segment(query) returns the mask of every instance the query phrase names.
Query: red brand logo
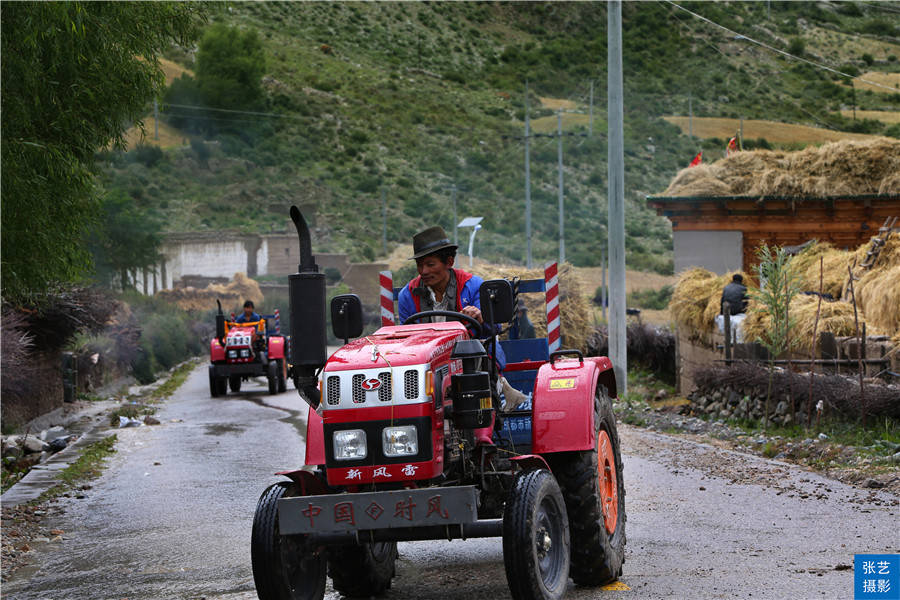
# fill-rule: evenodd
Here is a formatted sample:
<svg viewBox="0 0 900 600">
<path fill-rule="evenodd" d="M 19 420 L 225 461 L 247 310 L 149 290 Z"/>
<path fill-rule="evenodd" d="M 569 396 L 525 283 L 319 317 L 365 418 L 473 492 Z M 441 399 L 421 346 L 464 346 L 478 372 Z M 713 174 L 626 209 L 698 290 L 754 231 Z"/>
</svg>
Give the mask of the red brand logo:
<svg viewBox="0 0 900 600">
<path fill-rule="evenodd" d="M 379 389 L 381 386 L 381 381 L 376 378 L 371 378 L 364 381 L 361 384 L 362 389 L 368 391 L 373 391 Z"/>
</svg>

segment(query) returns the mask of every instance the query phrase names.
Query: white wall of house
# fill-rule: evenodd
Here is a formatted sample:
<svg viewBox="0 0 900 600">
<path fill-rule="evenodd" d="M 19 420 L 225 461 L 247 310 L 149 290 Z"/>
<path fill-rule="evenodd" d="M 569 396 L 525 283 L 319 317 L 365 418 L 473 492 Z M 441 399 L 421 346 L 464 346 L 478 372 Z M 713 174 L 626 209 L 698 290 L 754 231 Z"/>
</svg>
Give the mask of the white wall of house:
<svg viewBox="0 0 900 600">
<path fill-rule="evenodd" d="M 739 231 L 673 231 L 674 269 L 676 274 L 692 267 L 701 267 L 720 275 L 741 270 L 743 266 L 743 233 Z"/>
</svg>

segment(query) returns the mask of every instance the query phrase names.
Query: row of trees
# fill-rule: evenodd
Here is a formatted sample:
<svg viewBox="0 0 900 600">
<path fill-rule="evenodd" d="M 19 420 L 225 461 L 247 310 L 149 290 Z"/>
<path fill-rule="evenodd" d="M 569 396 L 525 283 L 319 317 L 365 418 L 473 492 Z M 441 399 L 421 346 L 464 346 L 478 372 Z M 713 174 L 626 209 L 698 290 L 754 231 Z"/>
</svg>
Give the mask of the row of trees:
<svg viewBox="0 0 900 600">
<path fill-rule="evenodd" d="M 69 282 L 84 276 L 92 267 L 87 234 L 102 220 L 101 189 L 97 186 L 92 169 L 96 151 L 111 144 L 122 147 L 124 130 L 142 118 L 151 99 L 161 93 L 165 82 L 157 56 L 174 42 L 185 44 L 196 38 L 204 15 L 200 3 L 160 3 L 24 2 L 4 5 L 2 13 L 2 167 L 2 289 L 6 301 L 32 301 L 56 282 Z"/>
<path fill-rule="evenodd" d="M 2 13 L 2 192 L 2 295 L 6 302 L 34 303 L 55 284 L 78 281 L 90 276 L 106 284 L 127 281 L 127 271 L 153 266 L 158 260 L 162 224 L 153 207 L 142 206 L 125 192 L 106 192 L 96 177 L 94 158 L 101 149 L 124 149 L 124 132 L 134 123 L 140 124 L 154 98 L 163 98 L 167 103 L 195 107 L 172 109 L 171 120 L 193 132 L 209 132 L 216 121 L 208 109 L 264 109 L 264 95 L 260 82 L 266 66 L 261 42 L 254 31 L 241 32 L 220 24 L 206 29 L 196 56 L 196 77 L 183 76 L 167 90 L 158 57 L 174 44 L 190 47 L 199 36 L 210 7 L 200 3 L 162 3 L 30 2 L 5 4 Z"/>
</svg>

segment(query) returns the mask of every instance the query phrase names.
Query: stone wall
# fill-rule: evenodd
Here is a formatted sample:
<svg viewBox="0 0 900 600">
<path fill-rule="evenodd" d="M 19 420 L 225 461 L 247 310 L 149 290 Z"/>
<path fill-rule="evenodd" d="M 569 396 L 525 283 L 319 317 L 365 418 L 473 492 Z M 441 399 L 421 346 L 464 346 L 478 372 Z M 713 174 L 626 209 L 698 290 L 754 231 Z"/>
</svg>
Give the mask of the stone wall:
<svg viewBox="0 0 900 600">
<path fill-rule="evenodd" d="M 715 419 L 733 419 L 762 420 L 765 411 L 766 389 L 761 390 L 751 387 L 738 387 L 726 386 L 718 389 L 696 389 L 688 397 L 694 412 L 707 415 Z M 806 416 L 804 411 L 807 396 L 805 389 L 796 389 L 795 394 L 795 414 L 791 415 L 789 394 L 772 395 L 769 405 L 769 415 L 770 421 L 780 425 L 789 425 L 793 423 L 806 423 Z"/>
<path fill-rule="evenodd" d="M 388 263 L 353 263 L 344 275 L 343 280 L 348 286 L 352 292 L 358 295 L 365 306 L 378 306 L 380 303 L 380 293 L 379 272 L 388 269 Z"/>
</svg>

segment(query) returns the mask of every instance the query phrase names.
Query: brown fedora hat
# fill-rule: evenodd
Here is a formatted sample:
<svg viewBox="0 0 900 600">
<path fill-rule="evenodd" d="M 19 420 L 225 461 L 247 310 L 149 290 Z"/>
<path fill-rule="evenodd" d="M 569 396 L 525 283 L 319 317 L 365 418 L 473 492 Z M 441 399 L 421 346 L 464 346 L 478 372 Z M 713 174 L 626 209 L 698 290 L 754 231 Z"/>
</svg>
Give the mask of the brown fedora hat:
<svg viewBox="0 0 900 600">
<path fill-rule="evenodd" d="M 440 226 L 435 226 L 418 233 L 413 238 L 413 246 L 414 254 L 410 259 L 416 259 L 436 252 L 446 248 L 458 248 L 458 244 L 453 244 L 449 239 L 445 231 Z"/>
</svg>

